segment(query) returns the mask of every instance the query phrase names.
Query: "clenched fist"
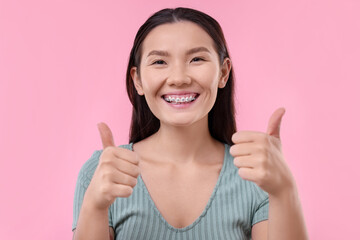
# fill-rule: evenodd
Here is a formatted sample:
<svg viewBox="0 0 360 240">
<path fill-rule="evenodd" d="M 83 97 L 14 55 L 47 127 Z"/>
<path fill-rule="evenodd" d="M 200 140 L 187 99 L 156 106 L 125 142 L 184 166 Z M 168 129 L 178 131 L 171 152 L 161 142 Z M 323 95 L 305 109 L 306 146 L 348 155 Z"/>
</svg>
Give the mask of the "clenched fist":
<svg viewBox="0 0 360 240">
<path fill-rule="evenodd" d="M 117 197 L 127 198 L 131 195 L 136 184 L 138 175 L 140 174 L 139 161 L 136 153 L 127 149 L 121 148 L 115 146 L 111 130 L 109 128 L 105 123 L 99 123 L 98 128 L 100 133 L 103 146 L 103 151 L 100 157 L 99 162 L 88 188 L 83 199 L 89 204 L 97 209 L 102 210 L 106 209 L 114 202 Z"/>
<path fill-rule="evenodd" d="M 244 179 L 254 182 L 266 192 L 275 196 L 284 192 L 291 190 L 295 187 L 295 182 L 283 156 L 280 138 L 280 128 L 281 120 L 285 112 L 285 108 L 278 108 L 272 115 L 269 121 L 268 126 L 267 133 L 248 131 L 240 131 L 233 134 L 232 139 L 234 143 L 230 149 L 230 153 L 234 158 L 234 165 L 239 168 L 238 174 Z"/>
</svg>

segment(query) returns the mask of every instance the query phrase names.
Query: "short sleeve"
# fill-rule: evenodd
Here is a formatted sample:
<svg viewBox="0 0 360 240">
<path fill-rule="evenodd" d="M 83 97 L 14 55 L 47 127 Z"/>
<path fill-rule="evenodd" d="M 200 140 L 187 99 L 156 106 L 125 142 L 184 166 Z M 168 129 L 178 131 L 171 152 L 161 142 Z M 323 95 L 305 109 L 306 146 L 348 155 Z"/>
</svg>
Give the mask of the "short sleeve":
<svg viewBox="0 0 360 240">
<path fill-rule="evenodd" d="M 252 226 L 257 223 L 266 220 L 268 220 L 269 206 L 269 198 L 267 193 L 257 186 L 255 192 L 256 192 L 256 196 L 257 202 L 256 200 L 256 205 L 252 220 Z"/>
<path fill-rule="evenodd" d="M 72 231 L 75 229 L 77 224 L 84 196 L 99 162 L 100 154 L 101 156 L 102 151 L 96 150 L 92 155 L 84 164 L 81 168 L 79 172 L 75 188 L 74 198 L 73 205 L 73 214 Z M 109 226 L 113 226 L 111 212 L 110 207 L 109 210 Z"/>
</svg>

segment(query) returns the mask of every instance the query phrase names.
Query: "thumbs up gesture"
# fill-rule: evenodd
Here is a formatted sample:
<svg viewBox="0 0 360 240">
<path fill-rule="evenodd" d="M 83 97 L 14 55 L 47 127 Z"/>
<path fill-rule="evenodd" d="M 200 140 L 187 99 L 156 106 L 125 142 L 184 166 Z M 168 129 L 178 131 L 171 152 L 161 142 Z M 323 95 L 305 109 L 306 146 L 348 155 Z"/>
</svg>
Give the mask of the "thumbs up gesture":
<svg viewBox="0 0 360 240">
<path fill-rule="evenodd" d="M 268 125 L 267 133 L 248 131 L 239 131 L 233 134 L 232 139 L 234 145 L 231 146 L 230 153 L 234 158 L 234 165 L 239 168 L 238 174 L 244 179 L 254 182 L 261 188 L 269 194 L 274 196 L 280 194 L 285 191 L 293 189 L 295 185 L 293 177 L 285 161 L 283 156 L 280 138 L 280 126 L 282 118 L 285 112 L 285 108 L 279 108 L 274 112 L 270 118 Z"/>
<path fill-rule="evenodd" d="M 115 201 L 116 197 L 121 197 L 125 198 L 131 196 L 133 189 L 137 183 L 137 178 L 140 173 L 139 162 L 136 153 L 127 149 L 121 148 L 115 146 L 111 130 L 105 123 L 99 123 L 98 126 L 103 146 L 103 151 L 100 157 L 99 162 L 88 188 L 83 199 L 89 204 L 99 210 L 105 210 Z"/>
</svg>

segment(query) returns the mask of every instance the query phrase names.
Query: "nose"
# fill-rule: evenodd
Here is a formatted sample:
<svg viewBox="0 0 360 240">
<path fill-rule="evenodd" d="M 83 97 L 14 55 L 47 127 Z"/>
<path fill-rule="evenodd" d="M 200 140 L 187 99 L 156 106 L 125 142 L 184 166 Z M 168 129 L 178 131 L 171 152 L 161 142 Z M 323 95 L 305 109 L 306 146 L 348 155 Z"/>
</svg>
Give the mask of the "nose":
<svg viewBox="0 0 360 240">
<path fill-rule="evenodd" d="M 191 79 L 190 76 L 187 75 L 186 66 L 185 66 L 182 64 L 177 64 L 173 66 L 173 67 L 168 78 L 167 83 L 170 85 L 180 86 L 184 84 L 189 84 L 191 83 Z"/>
</svg>

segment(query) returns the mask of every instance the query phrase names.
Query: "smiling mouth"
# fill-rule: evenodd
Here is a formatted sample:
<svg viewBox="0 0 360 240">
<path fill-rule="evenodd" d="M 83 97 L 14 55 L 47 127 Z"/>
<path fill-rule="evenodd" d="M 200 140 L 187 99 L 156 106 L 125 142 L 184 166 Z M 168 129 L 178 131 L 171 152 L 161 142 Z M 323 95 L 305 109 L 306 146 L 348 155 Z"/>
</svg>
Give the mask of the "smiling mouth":
<svg viewBox="0 0 360 240">
<path fill-rule="evenodd" d="M 183 104 L 192 102 L 196 100 L 200 94 L 196 93 L 192 94 L 176 95 L 166 95 L 160 96 L 167 102 L 173 104 Z"/>
</svg>

